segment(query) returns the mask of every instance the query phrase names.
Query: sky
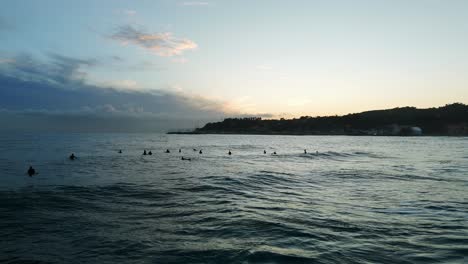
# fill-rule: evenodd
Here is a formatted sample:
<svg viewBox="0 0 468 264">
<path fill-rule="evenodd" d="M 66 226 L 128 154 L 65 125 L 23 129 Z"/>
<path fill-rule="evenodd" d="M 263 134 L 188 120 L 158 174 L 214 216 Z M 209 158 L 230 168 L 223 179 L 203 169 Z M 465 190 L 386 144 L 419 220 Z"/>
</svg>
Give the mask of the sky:
<svg viewBox="0 0 468 264">
<path fill-rule="evenodd" d="M 455 102 L 468 103 L 468 0 L 415 0 L 411 1 L 386 0 L 302 0 L 281 1 L 273 0 L 211 0 L 197 1 L 157 0 L 82 0 L 78 1 L 56 0 L 5 0 L 0 3 L 0 115 L 1 129 L 34 128 L 38 129 L 77 130 L 141 131 L 191 128 L 232 116 L 259 116 L 270 118 L 344 114 L 403 106 L 433 107 Z"/>
</svg>

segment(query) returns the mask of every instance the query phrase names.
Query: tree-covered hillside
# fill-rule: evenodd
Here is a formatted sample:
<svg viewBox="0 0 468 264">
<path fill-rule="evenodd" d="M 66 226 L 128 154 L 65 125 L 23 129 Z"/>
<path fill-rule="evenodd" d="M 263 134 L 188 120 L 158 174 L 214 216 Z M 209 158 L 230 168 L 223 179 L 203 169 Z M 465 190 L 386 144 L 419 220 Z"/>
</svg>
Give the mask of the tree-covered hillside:
<svg viewBox="0 0 468 264">
<path fill-rule="evenodd" d="M 209 123 L 203 127 L 197 129 L 192 133 L 239 134 L 281 134 L 306 135 L 411 135 L 420 131 L 425 135 L 452 135 L 457 136 L 468 135 L 468 106 L 460 103 L 456 103 L 436 108 L 420 109 L 413 107 L 404 107 L 385 110 L 377 110 L 338 116 L 311 117 L 307 116 L 292 119 L 268 120 L 263 120 L 260 118 L 228 118 L 221 122 Z"/>
</svg>

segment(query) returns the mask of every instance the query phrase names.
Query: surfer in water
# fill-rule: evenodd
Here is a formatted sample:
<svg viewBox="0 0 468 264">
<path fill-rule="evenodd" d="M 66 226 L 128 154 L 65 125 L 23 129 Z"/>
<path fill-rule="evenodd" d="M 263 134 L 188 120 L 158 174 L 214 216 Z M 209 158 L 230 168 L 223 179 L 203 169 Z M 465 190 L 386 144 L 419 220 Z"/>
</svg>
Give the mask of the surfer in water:
<svg viewBox="0 0 468 264">
<path fill-rule="evenodd" d="M 184 160 L 191 161 L 191 158 L 187 158 L 181 157 L 181 160 Z"/>
<path fill-rule="evenodd" d="M 27 173 L 30 177 L 36 174 L 36 173 L 35 169 L 31 166 L 30 166 L 27 172 Z"/>
<path fill-rule="evenodd" d="M 307 154 L 307 150 L 305 148 L 304 150 L 304 154 Z"/>
<path fill-rule="evenodd" d="M 122 154 L 122 150 L 119 150 L 118 153 L 121 154 Z"/>
<path fill-rule="evenodd" d="M 70 160 L 75 160 L 76 158 L 76 157 L 73 152 L 69 157 Z"/>
<path fill-rule="evenodd" d="M 170 153 L 169 149 L 166 149 L 165 153 Z"/>
<path fill-rule="evenodd" d="M 147 155 L 146 149 L 145 151 L 144 149 L 143 155 Z"/>
<path fill-rule="evenodd" d="M 229 149 L 228 155 L 232 155 L 231 151 Z"/>
<path fill-rule="evenodd" d="M 263 154 L 266 154 L 267 153 L 265 149 L 263 152 Z"/>
<path fill-rule="evenodd" d="M 150 151 L 149 150 L 148 155 L 152 155 L 152 152 Z"/>
<path fill-rule="evenodd" d="M 199 154 L 202 154 L 203 153 L 201 149 L 199 152 Z"/>
<path fill-rule="evenodd" d="M 275 152 L 274 150 L 273 155 L 277 155 L 276 150 Z"/>
<path fill-rule="evenodd" d="M 181 153 L 181 149 L 179 149 L 179 153 Z"/>
</svg>

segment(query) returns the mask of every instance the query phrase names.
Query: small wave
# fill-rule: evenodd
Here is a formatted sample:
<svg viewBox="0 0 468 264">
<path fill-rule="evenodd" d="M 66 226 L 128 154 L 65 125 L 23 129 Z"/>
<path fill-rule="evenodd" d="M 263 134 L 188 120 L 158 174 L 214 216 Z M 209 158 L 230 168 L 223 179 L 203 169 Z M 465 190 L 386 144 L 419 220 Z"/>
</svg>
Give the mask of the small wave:
<svg viewBox="0 0 468 264">
<path fill-rule="evenodd" d="M 345 160 L 351 158 L 362 158 L 379 159 L 383 159 L 387 158 L 387 157 L 373 153 L 365 152 L 342 152 L 328 151 L 326 152 L 306 153 L 294 155 L 296 156 L 304 158 L 314 159 L 318 159 L 341 160 Z"/>
<path fill-rule="evenodd" d="M 275 174 L 289 176 L 294 176 L 294 174 L 292 173 L 288 173 L 284 172 L 272 171 L 263 170 L 259 171 L 259 173 L 264 174 Z"/>
</svg>

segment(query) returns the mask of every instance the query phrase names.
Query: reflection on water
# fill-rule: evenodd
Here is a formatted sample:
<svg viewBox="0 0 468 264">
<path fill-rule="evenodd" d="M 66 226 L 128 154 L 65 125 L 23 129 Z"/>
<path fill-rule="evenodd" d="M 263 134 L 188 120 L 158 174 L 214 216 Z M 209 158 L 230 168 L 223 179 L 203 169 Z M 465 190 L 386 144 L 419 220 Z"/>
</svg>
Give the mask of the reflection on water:
<svg viewBox="0 0 468 264">
<path fill-rule="evenodd" d="M 58 134 L 20 135 L 2 134 L 0 138 L 0 236 L 0 262 L 21 263 L 156 263 L 160 262 L 201 263 L 217 262 L 242 263 L 441 263 L 463 263 L 468 255 L 468 140 L 464 138 L 423 138 L 287 136 L 159 135 L 143 134 Z M 31 163 L 40 174 L 31 178 L 25 173 Z M 152 150 L 153 156 L 141 156 L 143 149 Z M 72 151 L 79 157 L 74 162 L 67 159 Z M 181 161 L 181 156 L 188 157 L 191 161 Z M 204 150 L 201 155 L 193 148 Z"/>
</svg>

